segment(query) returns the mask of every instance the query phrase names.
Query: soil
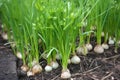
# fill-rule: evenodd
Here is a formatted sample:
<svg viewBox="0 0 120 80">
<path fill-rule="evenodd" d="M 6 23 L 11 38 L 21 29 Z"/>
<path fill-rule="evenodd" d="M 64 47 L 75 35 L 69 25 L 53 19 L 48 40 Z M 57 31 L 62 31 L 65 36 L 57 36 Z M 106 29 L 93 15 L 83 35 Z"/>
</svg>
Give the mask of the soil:
<svg viewBox="0 0 120 80">
<path fill-rule="evenodd" d="M 93 52 L 94 51 L 89 52 L 87 56 L 83 56 L 79 55 L 79 56 L 81 59 L 81 63 L 76 65 L 72 64 L 68 65 L 68 69 L 69 68 L 72 75 L 70 79 L 67 80 L 120 80 L 120 48 L 118 48 L 118 53 L 114 53 L 114 45 L 110 45 L 110 46 L 109 50 L 104 50 L 106 51 L 102 54 L 97 54 Z M 36 75 L 32 77 L 27 77 L 25 72 L 21 71 L 20 66 L 22 65 L 22 61 L 18 59 L 16 59 L 14 55 L 13 56 L 12 51 L 8 45 L 6 46 L 3 45 L 7 42 L 0 37 L 0 69 L 0 80 L 61 80 L 60 76 L 61 70 L 62 69 L 61 66 L 58 68 L 50 72 L 46 72 L 44 71 L 39 74 Z M 46 64 L 46 60 L 42 59 L 41 58 L 40 63 L 42 66 L 43 68 Z M 95 44 L 95 40 L 93 37 L 91 42 L 94 46 Z"/>
<path fill-rule="evenodd" d="M 9 47 L 4 45 L 4 43 L 7 41 L 4 41 L 0 36 L 0 80 L 18 80 L 17 72 L 16 69 L 17 69 L 16 62 L 17 58 L 14 56 L 12 51 Z"/>
</svg>

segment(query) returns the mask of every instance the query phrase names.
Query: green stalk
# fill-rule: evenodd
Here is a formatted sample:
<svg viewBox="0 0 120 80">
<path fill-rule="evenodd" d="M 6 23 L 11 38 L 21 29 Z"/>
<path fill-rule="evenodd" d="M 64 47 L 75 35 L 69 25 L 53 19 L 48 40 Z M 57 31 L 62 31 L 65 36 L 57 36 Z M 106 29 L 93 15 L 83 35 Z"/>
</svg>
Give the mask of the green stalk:
<svg viewBox="0 0 120 80">
<path fill-rule="evenodd" d="M 111 9 L 110 4 L 111 6 L 111 1 L 113 0 L 109 1 L 105 1 L 104 3 L 104 0 L 100 0 L 93 11 L 93 14 L 96 14 L 92 16 L 95 16 L 96 19 L 95 20 L 96 22 L 95 23 L 97 31 L 96 33 L 97 39 L 97 44 L 99 44 L 100 46 L 101 42 L 101 34 L 103 30 L 103 27 L 106 19 L 107 13 L 108 10 Z M 102 6 L 101 7 L 101 5 L 102 5 Z"/>
<path fill-rule="evenodd" d="M 84 40 L 85 40 L 83 32 L 83 28 L 82 28 L 79 30 L 80 40 L 79 46 L 82 46 L 80 47 L 84 46 L 85 42 Z"/>
</svg>

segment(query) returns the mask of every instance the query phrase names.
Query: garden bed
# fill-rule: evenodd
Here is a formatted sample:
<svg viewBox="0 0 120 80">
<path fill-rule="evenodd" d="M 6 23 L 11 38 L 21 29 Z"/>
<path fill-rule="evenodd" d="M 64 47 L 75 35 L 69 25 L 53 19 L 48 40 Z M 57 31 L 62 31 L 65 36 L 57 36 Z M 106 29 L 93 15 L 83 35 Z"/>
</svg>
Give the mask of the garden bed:
<svg viewBox="0 0 120 80">
<path fill-rule="evenodd" d="M 114 47 L 115 46 L 111 45 L 109 50 L 106 50 L 103 54 L 99 54 L 99 55 L 93 52 L 88 53 L 88 55 L 86 56 L 79 56 L 81 59 L 82 60 L 80 64 L 74 65 L 76 64 L 70 64 L 68 68 L 69 68 L 72 75 L 71 79 L 68 80 L 120 80 L 120 54 L 115 53 L 114 52 Z M 61 80 L 60 76 L 61 70 L 62 68 L 60 67 L 58 68 L 57 69 L 50 72 L 49 73 L 44 71 L 41 73 L 33 77 L 27 77 L 26 75 L 22 76 L 19 76 L 19 79 L 22 80 Z M 47 62 L 45 60 L 41 60 L 41 62 L 40 62 L 43 67 L 45 66 Z M 118 49 L 118 53 L 120 52 L 120 49 Z M 20 68 L 20 66 L 17 67 Z"/>
<path fill-rule="evenodd" d="M 76 65 L 72 64 L 69 65 L 69 68 L 72 75 L 71 80 L 120 80 L 120 54 L 119 54 L 114 53 L 114 47 L 115 46 L 111 45 L 109 50 L 106 50 L 103 54 L 99 54 L 99 55 L 93 52 L 91 52 L 86 56 L 79 56 L 81 59 L 82 60 L 81 63 Z M 26 73 L 21 71 L 20 68 L 21 64 L 22 66 L 22 61 L 18 59 L 16 60 L 15 56 L 13 56 L 12 52 L 9 46 L 5 46 L 3 45 L 7 42 L 3 40 L 0 36 L 0 66 L 1 64 L 0 71 L 1 69 L 2 73 L 0 73 L 0 80 L 7 80 L 11 79 L 13 80 L 17 80 L 16 72 L 17 72 L 19 80 L 61 80 L 60 76 L 61 70 L 62 68 L 60 67 L 50 72 L 47 72 L 43 71 L 43 72 L 32 77 L 27 77 Z M 44 67 L 46 64 L 47 63 L 46 60 L 42 59 L 40 60 L 40 64 Z M 118 53 L 120 52 L 120 49 L 118 49 Z M 15 63 L 17 62 L 17 64 L 15 67 Z M 17 70 L 16 68 L 17 65 Z M 8 75 L 9 74 L 11 75 Z"/>
<path fill-rule="evenodd" d="M 0 36 L 1 34 L 0 43 L 0 51 L 1 69 L 1 79 L 4 80 L 8 79 L 9 80 L 13 78 L 21 80 L 59 80 L 63 79 L 74 80 L 120 80 L 120 71 L 120 54 L 119 56 L 120 50 L 120 27 L 119 29 L 120 21 L 120 4 L 119 0 L 111 0 L 107 1 L 103 0 L 25 0 L 2 0 L 0 3 L 0 12 L 1 16 L 0 17 L 1 23 Z"/>
</svg>

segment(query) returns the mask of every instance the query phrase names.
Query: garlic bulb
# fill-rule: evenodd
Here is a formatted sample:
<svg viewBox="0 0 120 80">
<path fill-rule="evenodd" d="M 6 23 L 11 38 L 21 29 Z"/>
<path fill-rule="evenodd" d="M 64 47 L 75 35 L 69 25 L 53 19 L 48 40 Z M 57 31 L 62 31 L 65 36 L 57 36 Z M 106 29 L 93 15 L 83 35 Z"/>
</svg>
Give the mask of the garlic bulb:
<svg viewBox="0 0 120 80">
<path fill-rule="evenodd" d="M 113 39 L 112 40 L 110 36 L 108 43 L 108 44 L 113 45 L 115 43 Z"/>
<path fill-rule="evenodd" d="M 92 50 L 93 46 L 89 43 L 87 44 L 86 45 L 87 50 L 88 48 L 88 51 Z"/>
<path fill-rule="evenodd" d="M 77 54 L 81 54 L 83 49 L 82 47 L 78 47 L 77 50 L 76 48 Z"/>
<path fill-rule="evenodd" d="M 104 49 L 109 49 L 109 45 L 105 43 L 103 43 L 102 46 Z"/>
<path fill-rule="evenodd" d="M 88 48 L 87 50 L 86 46 L 82 46 L 84 47 L 78 47 L 77 50 L 78 55 L 79 54 L 86 55 L 88 52 Z"/>
<path fill-rule="evenodd" d="M 83 46 L 82 54 L 85 55 L 87 55 L 88 51 L 89 50 L 85 47 L 87 46 Z"/>
<path fill-rule="evenodd" d="M 113 45 L 114 44 L 114 40 L 109 40 L 108 44 Z"/>
<path fill-rule="evenodd" d="M 2 37 L 4 40 L 8 40 L 8 36 L 7 33 L 3 32 L 5 33 L 2 33 Z"/>
<path fill-rule="evenodd" d="M 28 77 L 36 75 L 30 70 L 27 72 L 27 75 Z"/>
<path fill-rule="evenodd" d="M 20 59 L 22 59 L 22 53 L 21 52 L 17 52 L 16 56 Z"/>
<path fill-rule="evenodd" d="M 27 70 L 28 72 L 29 67 L 27 65 L 23 65 L 22 67 L 21 65 L 21 69 L 26 72 Z"/>
<path fill-rule="evenodd" d="M 34 74 L 40 73 L 42 71 L 42 67 L 38 64 L 37 64 L 33 66 L 32 71 Z"/>
<path fill-rule="evenodd" d="M 96 45 L 94 49 L 94 52 L 99 53 L 103 53 L 104 51 L 103 47 L 100 45 Z"/>
<path fill-rule="evenodd" d="M 77 55 L 74 55 L 71 59 L 71 63 L 75 64 L 79 64 L 81 60 L 80 59 Z"/>
<path fill-rule="evenodd" d="M 71 76 L 71 74 L 69 70 L 67 69 L 68 70 L 63 70 L 61 74 L 61 78 L 64 79 L 69 79 Z"/>
<path fill-rule="evenodd" d="M 52 67 L 48 65 L 45 66 L 45 71 L 48 72 L 52 71 Z"/>
<path fill-rule="evenodd" d="M 51 64 L 52 68 L 55 69 L 59 67 L 59 66 L 58 62 L 54 61 L 56 62 L 52 61 Z"/>
</svg>

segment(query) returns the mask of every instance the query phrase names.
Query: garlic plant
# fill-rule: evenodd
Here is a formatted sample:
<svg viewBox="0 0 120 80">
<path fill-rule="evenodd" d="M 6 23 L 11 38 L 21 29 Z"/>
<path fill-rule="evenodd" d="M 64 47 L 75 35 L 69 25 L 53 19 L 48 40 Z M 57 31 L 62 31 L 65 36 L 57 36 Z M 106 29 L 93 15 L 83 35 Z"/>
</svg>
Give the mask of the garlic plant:
<svg viewBox="0 0 120 80">
<path fill-rule="evenodd" d="M 80 45 L 77 49 L 77 52 L 78 54 L 87 55 L 88 51 L 88 49 L 85 45 L 84 39 L 86 38 L 82 38 L 83 36 L 84 35 L 80 35 Z M 83 33 L 82 32 L 82 34 L 83 34 Z"/>
<path fill-rule="evenodd" d="M 37 25 L 39 30 L 39 34 L 38 34 L 43 43 L 42 44 L 43 48 L 44 46 L 44 52 L 42 53 L 46 55 L 45 58 L 47 60 L 47 64 L 45 68 L 45 71 L 48 72 L 52 70 L 53 69 L 59 68 L 58 67 L 59 65 L 56 60 L 56 56 L 58 51 L 57 50 L 56 46 L 57 42 L 56 44 L 57 40 L 56 42 L 57 39 L 55 33 L 54 25 L 53 22 L 55 21 L 56 17 L 54 17 L 54 6 L 52 4 L 54 4 L 54 1 L 51 5 L 51 3 L 49 3 L 53 0 L 49 1 L 50 2 L 45 1 L 40 1 L 38 0 L 38 3 L 36 3 L 36 8 L 38 12 L 38 16 L 39 16 L 37 19 Z M 41 9 L 42 8 L 44 9 Z M 40 13 L 42 14 L 39 14 Z"/>
<path fill-rule="evenodd" d="M 96 34 L 97 40 L 97 44 L 94 49 L 95 52 L 98 53 L 103 53 L 104 51 L 104 49 L 101 44 L 101 33 L 102 33 L 106 18 L 108 14 L 108 12 L 111 8 L 111 5 L 110 7 L 112 0 L 108 1 L 103 2 L 105 1 L 103 0 L 99 0 L 98 4 L 97 4 L 93 10 L 93 13 L 90 14 L 94 14 L 96 15 L 91 15 L 91 16 L 95 21 L 94 25 L 96 26 Z M 102 7 L 101 5 L 102 3 Z"/>
<path fill-rule="evenodd" d="M 87 39 L 85 46 L 89 52 L 90 51 L 93 49 L 92 43 L 91 45 L 90 40 L 91 34 L 94 32 L 91 30 L 91 26 L 87 25 L 85 29 L 85 34 L 86 32 L 85 36 L 86 34 L 86 41 Z"/>
<path fill-rule="evenodd" d="M 117 53 L 117 49 L 118 49 L 118 41 L 120 40 L 120 27 L 119 26 L 120 25 L 120 20 L 119 19 L 120 18 L 120 13 L 118 12 L 120 10 L 120 2 L 116 0 L 115 0 L 114 6 L 115 5 L 114 8 L 113 8 L 114 10 L 111 10 L 111 14 L 110 15 L 113 21 L 112 24 L 115 26 L 114 29 L 112 30 L 114 32 L 112 32 L 114 35 L 115 36 L 115 50 L 114 50 L 115 53 Z M 111 27 L 112 27 L 112 26 Z M 114 30 L 114 31 L 113 30 Z"/>
<path fill-rule="evenodd" d="M 18 58 L 22 59 L 23 61 L 23 66 L 21 66 L 21 69 L 24 71 L 28 71 L 29 68 L 31 70 L 33 68 L 37 70 L 39 71 L 37 72 L 41 72 L 41 68 L 39 64 L 37 64 L 36 65 L 38 66 L 39 65 L 39 68 L 37 67 L 31 66 L 29 65 L 33 60 L 35 58 L 37 62 L 38 63 L 39 63 L 39 58 L 40 54 L 39 56 L 38 43 L 38 37 L 36 27 L 37 26 L 33 25 L 34 17 L 35 17 L 34 13 L 33 9 L 34 11 L 34 6 L 33 6 L 35 2 L 35 0 L 23 1 L 24 0 L 19 1 L 19 4 L 17 0 L 9 0 L 11 1 L 6 1 L 2 6 L 2 10 L 3 18 L 2 16 L 3 24 L 5 24 L 8 30 L 7 31 L 8 35 L 11 35 L 13 36 L 13 40 L 11 37 L 12 36 L 8 36 L 9 40 L 10 41 L 14 41 L 14 42 L 16 46 L 13 50 Z M 35 74 L 37 73 L 35 70 L 35 73 L 33 72 Z M 29 56 L 26 55 L 30 54 L 29 55 Z M 24 10 L 23 8 L 24 6 Z M 29 9 L 30 8 L 32 9 Z"/>
</svg>

